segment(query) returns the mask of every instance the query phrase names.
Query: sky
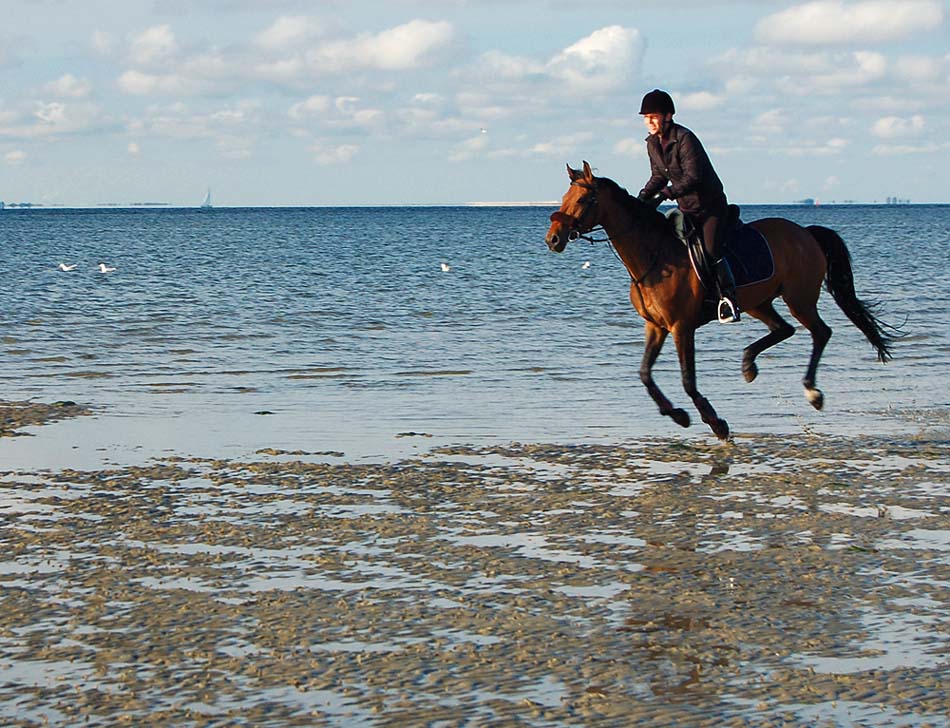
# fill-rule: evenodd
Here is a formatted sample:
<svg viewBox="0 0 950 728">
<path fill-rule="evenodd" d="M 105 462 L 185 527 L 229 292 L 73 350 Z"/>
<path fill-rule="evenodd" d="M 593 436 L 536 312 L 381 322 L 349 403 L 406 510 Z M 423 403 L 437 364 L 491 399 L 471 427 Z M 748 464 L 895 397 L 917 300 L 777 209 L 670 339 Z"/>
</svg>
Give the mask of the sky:
<svg viewBox="0 0 950 728">
<path fill-rule="evenodd" d="M 825 202 L 882 202 L 893 196 L 919 203 L 950 203 L 950 12 L 944 0 L 677 0 L 671 3 L 614 0 L 0 0 L 0 201 L 70 206 L 154 203 L 198 206 L 210 188 L 215 206 L 303 206 L 507 203 L 559 200 L 568 183 L 564 165 L 585 161 L 635 194 L 650 175 L 638 105 L 643 94 L 657 86 L 672 93 L 679 121 L 702 139 L 732 202 L 787 203 L 810 197 Z"/>
</svg>

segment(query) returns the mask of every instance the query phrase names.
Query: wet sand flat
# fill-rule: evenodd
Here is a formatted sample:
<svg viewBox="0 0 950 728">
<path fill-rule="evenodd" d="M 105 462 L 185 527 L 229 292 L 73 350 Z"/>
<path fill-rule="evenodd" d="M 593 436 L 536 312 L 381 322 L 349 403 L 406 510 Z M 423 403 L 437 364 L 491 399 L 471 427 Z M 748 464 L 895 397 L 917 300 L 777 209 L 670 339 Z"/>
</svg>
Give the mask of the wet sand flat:
<svg viewBox="0 0 950 728">
<path fill-rule="evenodd" d="M 502 447 L 438 447 L 416 458 L 388 464 L 352 464 L 329 455 L 268 449 L 245 461 L 166 457 L 148 466 L 86 471 L 0 473 L 0 721 L 17 724 L 290 725 L 600 725 L 946 725 L 950 586 L 950 440 L 927 434 L 895 440 L 799 436 L 738 437 L 727 447 L 701 437 L 590 445 L 513 443 Z"/>
</svg>

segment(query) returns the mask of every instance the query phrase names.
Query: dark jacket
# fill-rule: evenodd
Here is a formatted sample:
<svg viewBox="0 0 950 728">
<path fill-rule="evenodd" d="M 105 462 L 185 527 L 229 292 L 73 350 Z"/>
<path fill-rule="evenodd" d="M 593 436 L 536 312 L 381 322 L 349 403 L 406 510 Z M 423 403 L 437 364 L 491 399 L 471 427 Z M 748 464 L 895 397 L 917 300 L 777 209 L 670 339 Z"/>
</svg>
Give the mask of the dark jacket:
<svg viewBox="0 0 950 728">
<path fill-rule="evenodd" d="M 652 197 L 665 188 L 669 182 L 672 187 L 665 193 L 675 200 L 682 211 L 702 218 L 710 214 L 724 214 L 727 203 L 722 184 L 709 159 L 700 141 L 692 131 L 674 122 L 667 133 L 670 140 L 665 152 L 661 146 L 659 135 L 649 135 L 646 140 L 652 175 L 640 193 L 641 200 Z"/>
</svg>

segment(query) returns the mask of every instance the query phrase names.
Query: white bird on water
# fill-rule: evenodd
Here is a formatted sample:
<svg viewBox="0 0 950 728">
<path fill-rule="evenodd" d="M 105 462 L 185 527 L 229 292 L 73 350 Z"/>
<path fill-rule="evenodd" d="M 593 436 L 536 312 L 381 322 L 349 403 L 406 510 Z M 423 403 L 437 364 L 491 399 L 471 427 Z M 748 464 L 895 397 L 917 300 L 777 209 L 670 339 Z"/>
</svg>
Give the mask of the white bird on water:
<svg viewBox="0 0 950 728">
<path fill-rule="evenodd" d="M 448 272 L 451 270 L 451 266 L 444 262 L 440 262 L 440 267 L 443 272 Z"/>
<path fill-rule="evenodd" d="M 100 261 L 98 268 L 101 273 L 109 273 L 114 271 L 117 269 L 114 267 L 109 267 L 104 263 Z"/>
<path fill-rule="evenodd" d="M 61 271 L 68 272 L 73 270 L 76 268 L 76 264 L 68 265 L 62 262 L 58 266 Z"/>
<path fill-rule="evenodd" d="M 583 263 L 581 267 L 586 270 L 587 269 L 589 269 L 591 265 L 590 261 L 588 260 Z"/>
</svg>

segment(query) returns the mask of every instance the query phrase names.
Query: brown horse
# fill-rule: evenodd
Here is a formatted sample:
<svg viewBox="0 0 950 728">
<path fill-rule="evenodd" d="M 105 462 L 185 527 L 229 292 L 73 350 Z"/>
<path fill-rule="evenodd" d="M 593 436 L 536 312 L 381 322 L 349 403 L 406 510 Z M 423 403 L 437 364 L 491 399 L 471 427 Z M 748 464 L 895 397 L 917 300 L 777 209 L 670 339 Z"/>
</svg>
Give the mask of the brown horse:
<svg viewBox="0 0 950 728">
<path fill-rule="evenodd" d="M 691 422 L 686 410 L 674 407 L 653 380 L 652 368 L 668 335 L 672 333 L 678 353 L 683 385 L 704 421 L 720 439 L 728 439 L 729 427 L 697 388 L 695 372 L 695 331 L 714 318 L 712 301 L 706 299 L 705 290 L 689 261 L 687 249 L 677 238 L 670 221 L 652 206 L 635 198 L 610 179 L 594 177 L 586 160 L 582 170 L 567 169 L 571 182 L 558 212 L 553 213 L 545 242 L 552 251 L 563 252 L 566 244 L 602 227 L 631 277 L 630 300 L 645 322 L 645 348 L 639 375 L 660 412 L 686 428 Z M 817 409 L 822 409 L 824 396 L 815 385 L 818 362 L 832 331 L 818 315 L 817 304 L 823 280 L 839 307 L 875 348 L 880 362 L 890 360 L 892 339 L 884 332 L 886 327 L 855 294 L 850 254 L 839 234 L 822 226 L 803 227 L 784 218 L 766 218 L 750 223 L 768 242 L 774 264 L 774 275 L 763 281 L 738 288 L 738 303 L 742 312 L 765 323 L 770 332 L 744 349 L 741 369 L 747 382 L 755 380 L 758 371 L 755 359 L 762 351 L 792 336 L 796 330 L 775 311 L 772 301 L 780 296 L 793 316 L 811 333 L 813 345 L 804 381 L 806 399 Z"/>
</svg>

